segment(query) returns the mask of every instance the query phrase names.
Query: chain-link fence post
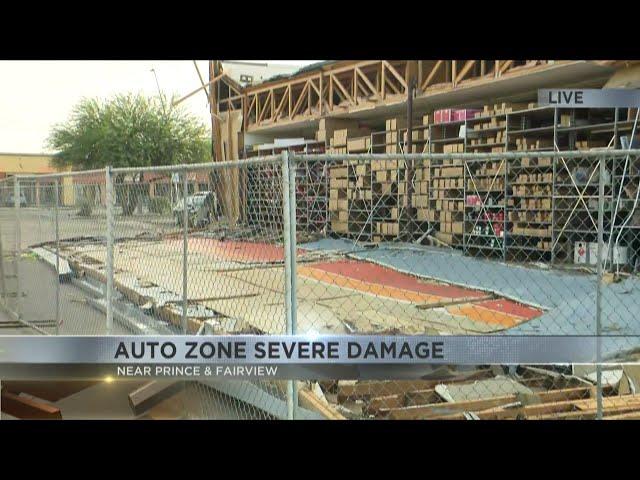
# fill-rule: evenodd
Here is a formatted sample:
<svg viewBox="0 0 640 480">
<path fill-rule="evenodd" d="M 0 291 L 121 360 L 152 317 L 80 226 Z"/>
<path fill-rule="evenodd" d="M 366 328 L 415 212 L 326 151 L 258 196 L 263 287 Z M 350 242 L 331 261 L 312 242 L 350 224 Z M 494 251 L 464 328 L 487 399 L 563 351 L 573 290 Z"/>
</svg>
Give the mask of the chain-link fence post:
<svg viewBox="0 0 640 480">
<path fill-rule="evenodd" d="M 287 335 L 294 335 L 296 314 L 295 303 L 295 261 L 296 242 L 295 227 L 296 223 L 295 214 L 295 168 L 291 168 L 288 151 L 283 151 L 282 157 L 283 199 L 283 217 L 284 229 L 283 233 L 285 265 L 285 294 L 286 328 Z M 292 420 L 296 417 L 295 412 L 297 404 L 296 380 L 288 380 L 287 385 L 287 418 Z"/>
<path fill-rule="evenodd" d="M 20 205 L 21 191 L 19 178 L 16 174 L 14 184 L 14 198 L 15 220 L 15 240 L 16 242 L 15 253 L 16 294 L 16 314 L 19 319 L 22 317 L 22 301 L 20 275 L 21 243 Z"/>
<path fill-rule="evenodd" d="M 56 177 L 54 184 L 54 210 L 55 232 L 56 269 L 56 294 L 55 317 L 56 327 L 55 334 L 59 336 L 60 322 L 60 256 L 59 233 L 59 181 Z"/>
<path fill-rule="evenodd" d="M 106 196 L 106 233 L 107 241 L 106 264 L 106 290 L 105 294 L 106 308 L 106 334 L 111 334 L 113 326 L 113 293 L 114 271 L 114 218 L 115 198 L 113 188 L 113 181 L 111 167 L 107 166 L 105 170 Z"/>
<path fill-rule="evenodd" d="M 187 263 L 188 257 L 188 229 L 189 225 L 188 198 L 188 185 L 187 172 L 186 169 L 183 173 L 183 240 L 182 271 L 182 304 L 182 330 L 185 335 L 188 333 L 188 320 L 187 316 L 188 300 L 188 280 L 187 275 L 188 267 Z"/>
<path fill-rule="evenodd" d="M 597 347 L 596 358 L 597 363 L 596 368 L 596 419 L 601 420 L 603 416 L 602 368 L 601 363 L 601 339 L 602 291 L 603 269 L 603 254 L 602 250 L 604 239 L 603 240 L 604 220 L 604 195 L 605 177 L 606 173 L 605 168 L 605 158 L 601 157 L 599 167 L 599 183 L 598 204 L 597 265 L 597 281 L 596 304 L 596 343 Z"/>
<path fill-rule="evenodd" d="M 296 199 L 296 179 L 297 165 L 285 150 L 284 152 L 287 163 L 289 163 L 289 193 L 290 197 L 288 214 L 290 218 L 289 231 L 290 242 L 289 243 L 290 251 L 291 273 L 291 326 L 289 334 L 293 335 L 297 334 L 297 239 L 296 234 L 297 230 Z M 292 380 L 293 419 L 297 418 L 298 399 L 297 380 Z"/>
</svg>

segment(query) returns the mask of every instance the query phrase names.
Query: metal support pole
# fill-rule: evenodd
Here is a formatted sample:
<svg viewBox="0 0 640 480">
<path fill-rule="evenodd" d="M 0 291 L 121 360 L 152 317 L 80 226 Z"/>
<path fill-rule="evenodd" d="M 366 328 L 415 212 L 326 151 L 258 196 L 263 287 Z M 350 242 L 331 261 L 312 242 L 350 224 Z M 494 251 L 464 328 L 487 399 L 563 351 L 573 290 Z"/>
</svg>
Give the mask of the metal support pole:
<svg viewBox="0 0 640 480">
<path fill-rule="evenodd" d="M 111 167 L 105 167 L 106 198 L 106 238 L 107 242 L 106 263 L 106 290 L 105 294 L 106 310 L 106 332 L 109 336 L 112 332 L 113 324 L 113 294 L 114 272 L 114 229 L 115 225 L 114 218 L 115 198 L 113 188 L 113 181 Z"/>
<path fill-rule="evenodd" d="M 601 158 L 599 167 L 599 184 L 598 207 L 597 262 L 597 281 L 596 304 L 596 340 L 597 350 L 596 354 L 597 398 L 597 410 L 596 419 L 600 420 L 603 416 L 602 381 L 601 352 L 601 321 L 602 309 L 601 302 L 602 298 L 603 258 L 602 250 L 604 241 L 603 237 L 604 223 L 604 191 L 605 169 L 605 158 Z"/>
<path fill-rule="evenodd" d="M 290 334 L 294 336 L 297 332 L 297 239 L 296 234 L 297 230 L 296 201 L 296 174 L 297 170 L 296 165 L 289 157 L 288 152 L 285 152 L 286 161 L 289 163 L 289 191 L 290 199 L 289 204 L 290 228 L 289 232 L 290 236 L 290 242 L 289 242 L 291 253 L 290 257 L 291 261 L 291 327 Z M 298 395 L 297 382 L 292 379 L 293 420 L 297 418 Z"/>
<path fill-rule="evenodd" d="M 413 122 L 413 99 L 415 87 L 415 78 L 411 77 L 409 80 L 407 87 L 407 145 L 405 153 L 413 154 L 413 140 L 412 136 Z M 413 192 L 413 181 L 415 161 L 409 158 L 406 162 L 405 175 L 407 210 L 408 218 L 411 218 L 413 204 L 412 200 Z M 410 241 L 413 241 L 414 226 L 414 222 L 410 220 L 408 225 Z M 398 206 L 398 210 L 400 211 L 400 206 Z M 400 224 L 400 219 L 397 220 Z"/>
<path fill-rule="evenodd" d="M 22 295 L 20 281 L 20 270 L 21 248 L 21 233 L 20 210 L 20 195 L 21 191 L 20 184 L 20 180 L 15 176 L 14 187 L 14 198 L 15 220 L 15 225 L 16 229 L 15 236 L 16 245 L 15 250 L 16 295 L 16 313 L 19 319 L 22 317 Z"/>
<path fill-rule="evenodd" d="M 295 272 L 295 226 L 296 222 L 295 215 L 295 188 L 292 188 L 292 178 L 295 186 L 295 168 L 293 176 L 291 175 L 288 151 L 283 151 L 282 156 L 283 204 L 283 217 L 284 229 L 283 234 L 285 262 L 285 296 L 286 330 L 287 335 L 293 335 L 295 332 L 295 306 L 294 280 Z M 295 419 L 295 408 L 297 401 L 296 385 L 295 380 L 289 380 L 287 383 L 286 401 L 287 399 L 287 418 L 291 420 Z"/>
<path fill-rule="evenodd" d="M 59 208 L 58 204 L 59 200 L 59 180 L 55 178 L 54 187 L 54 210 L 55 232 L 56 265 L 56 272 L 57 276 L 56 283 L 56 312 L 55 310 L 56 330 L 54 334 L 59 335 L 60 323 L 60 263 L 59 224 Z"/>
<path fill-rule="evenodd" d="M 297 243 L 296 233 L 297 229 L 296 206 L 296 165 L 290 162 L 288 152 L 285 152 L 286 161 L 290 163 L 289 168 L 289 193 L 290 197 L 288 214 L 290 215 L 289 232 L 290 242 L 289 240 L 291 267 L 291 321 L 290 334 L 294 336 L 297 332 Z"/>
<path fill-rule="evenodd" d="M 187 199 L 188 197 L 188 186 L 187 173 L 186 170 L 183 174 L 183 247 L 182 270 L 182 293 L 183 299 L 182 317 L 181 321 L 183 334 L 188 334 L 188 321 L 187 317 L 188 299 L 187 280 L 188 236 L 189 216 Z"/>
</svg>

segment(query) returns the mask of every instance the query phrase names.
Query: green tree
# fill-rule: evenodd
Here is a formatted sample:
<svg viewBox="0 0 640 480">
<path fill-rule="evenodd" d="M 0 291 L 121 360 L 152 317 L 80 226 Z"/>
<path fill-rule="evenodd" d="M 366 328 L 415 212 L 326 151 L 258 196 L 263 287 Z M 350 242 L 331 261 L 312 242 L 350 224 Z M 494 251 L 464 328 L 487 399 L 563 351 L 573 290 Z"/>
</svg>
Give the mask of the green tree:
<svg viewBox="0 0 640 480">
<path fill-rule="evenodd" d="M 71 166 L 73 170 L 84 170 L 102 168 L 109 165 L 115 167 L 140 167 L 211 161 L 210 143 L 205 126 L 196 118 L 180 107 L 170 107 L 172 102 L 160 97 L 147 97 L 143 95 L 125 94 L 107 100 L 83 99 L 75 106 L 69 119 L 64 123 L 54 126 L 47 141 L 49 147 L 57 151 L 53 162 L 60 167 Z M 143 190 L 139 188 L 120 188 L 116 192 L 124 214 L 132 214 Z M 116 184 L 122 184 L 123 178 L 116 178 Z M 142 182 L 144 176 L 140 176 L 135 180 Z"/>
</svg>

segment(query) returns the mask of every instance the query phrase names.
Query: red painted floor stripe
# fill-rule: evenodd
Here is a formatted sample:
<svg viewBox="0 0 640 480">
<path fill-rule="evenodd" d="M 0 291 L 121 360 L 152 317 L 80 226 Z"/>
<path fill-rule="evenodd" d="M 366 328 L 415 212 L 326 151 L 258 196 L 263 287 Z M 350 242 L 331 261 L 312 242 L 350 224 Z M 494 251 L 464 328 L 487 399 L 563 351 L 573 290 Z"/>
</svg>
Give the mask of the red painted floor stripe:
<svg viewBox="0 0 640 480">
<path fill-rule="evenodd" d="M 310 267 L 365 282 L 416 292 L 448 298 L 461 298 L 470 297 L 475 298 L 485 296 L 484 292 L 454 286 L 437 284 L 427 280 L 422 280 L 412 276 L 372 263 L 349 260 L 311 264 Z"/>
<path fill-rule="evenodd" d="M 507 299 L 497 299 L 478 303 L 476 305 L 483 307 L 489 310 L 497 311 L 528 320 L 539 316 L 542 312 L 541 310 L 526 306 Z"/>
</svg>

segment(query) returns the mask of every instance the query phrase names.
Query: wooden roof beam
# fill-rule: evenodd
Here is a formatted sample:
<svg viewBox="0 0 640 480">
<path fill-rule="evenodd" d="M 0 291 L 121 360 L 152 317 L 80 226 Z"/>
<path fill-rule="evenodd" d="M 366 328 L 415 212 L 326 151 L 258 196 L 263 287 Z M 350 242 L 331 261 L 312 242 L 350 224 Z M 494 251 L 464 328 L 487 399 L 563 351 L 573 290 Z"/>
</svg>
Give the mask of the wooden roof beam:
<svg viewBox="0 0 640 480">
<path fill-rule="evenodd" d="M 369 89 L 375 98 L 379 99 L 380 97 L 378 90 L 375 87 L 364 73 L 358 66 L 355 70 L 357 75 L 361 78 L 364 83 Z"/>
<path fill-rule="evenodd" d="M 333 81 L 338 88 L 339 91 L 343 94 L 343 98 L 348 101 L 353 105 L 357 104 L 347 90 L 339 80 L 334 74 L 330 74 L 333 80 Z"/>
<path fill-rule="evenodd" d="M 290 112 L 289 117 L 291 120 L 296 115 L 306 95 L 309 86 L 308 82 L 306 82 L 301 92 L 300 93 L 298 98 L 293 108 Z"/>
<path fill-rule="evenodd" d="M 475 64 L 477 60 L 468 60 L 464 66 L 458 74 L 456 78 L 456 84 L 460 82 L 468 73 Z"/>
<path fill-rule="evenodd" d="M 421 87 L 421 90 L 425 90 L 429 85 L 432 80 L 443 64 L 445 62 L 442 60 L 438 60 L 434 66 L 424 82 Z"/>
<path fill-rule="evenodd" d="M 400 75 L 397 71 L 389 62 L 385 60 L 383 63 L 387 70 L 397 79 L 399 83 L 406 92 L 407 89 L 407 85 L 404 78 Z"/>
</svg>

